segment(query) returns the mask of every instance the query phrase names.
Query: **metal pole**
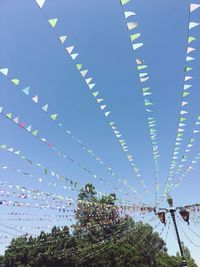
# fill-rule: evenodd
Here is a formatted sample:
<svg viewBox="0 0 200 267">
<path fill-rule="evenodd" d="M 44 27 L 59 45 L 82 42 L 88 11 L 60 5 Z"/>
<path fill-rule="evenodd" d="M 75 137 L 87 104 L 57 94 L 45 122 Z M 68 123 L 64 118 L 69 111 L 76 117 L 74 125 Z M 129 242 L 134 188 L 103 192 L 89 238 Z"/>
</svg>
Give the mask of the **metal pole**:
<svg viewBox="0 0 200 267">
<path fill-rule="evenodd" d="M 187 267 L 187 263 L 185 259 L 184 254 L 181 243 L 179 234 L 176 222 L 175 213 L 176 209 L 173 208 L 173 200 L 169 195 L 167 200 L 170 207 L 170 209 L 169 209 L 174 225 L 177 238 L 179 247 L 182 260 L 182 264 L 181 267 Z"/>
<path fill-rule="evenodd" d="M 176 210 L 172 208 L 171 207 L 170 212 L 171 216 L 174 224 L 175 230 L 177 237 L 179 247 L 182 260 L 182 265 L 181 265 L 182 267 L 187 266 L 187 264 L 186 260 L 184 256 L 184 254 L 181 243 L 179 234 L 176 222 L 175 216 L 175 212 Z"/>
</svg>

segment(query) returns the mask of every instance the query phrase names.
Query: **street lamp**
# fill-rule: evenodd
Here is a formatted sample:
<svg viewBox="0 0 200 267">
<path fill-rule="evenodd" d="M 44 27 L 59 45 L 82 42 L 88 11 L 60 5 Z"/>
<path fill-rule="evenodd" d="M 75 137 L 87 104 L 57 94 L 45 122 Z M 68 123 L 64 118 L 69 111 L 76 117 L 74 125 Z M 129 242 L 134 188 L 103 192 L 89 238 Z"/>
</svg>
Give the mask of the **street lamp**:
<svg viewBox="0 0 200 267">
<path fill-rule="evenodd" d="M 170 212 L 172 218 L 172 222 L 173 221 L 176 234 L 178 243 L 181 256 L 182 260 L 182 262 L 181 267 L 187 267 L 187 264 L 186 259 L 185 259 L 183 250 L 182 245 L 181 243 L 179 234 L 176 222 L 175 213 L 178 208 L 174 208 L 173 205 L 173 200 L 171 196 L 169 195 L 168 194 L 167 201 L 169 205 L 169 209 L 164 208 L 164 209 L 159 208 L 161 209 L 159 210 L 165 210 L 166 212 Z"/>
</svg>

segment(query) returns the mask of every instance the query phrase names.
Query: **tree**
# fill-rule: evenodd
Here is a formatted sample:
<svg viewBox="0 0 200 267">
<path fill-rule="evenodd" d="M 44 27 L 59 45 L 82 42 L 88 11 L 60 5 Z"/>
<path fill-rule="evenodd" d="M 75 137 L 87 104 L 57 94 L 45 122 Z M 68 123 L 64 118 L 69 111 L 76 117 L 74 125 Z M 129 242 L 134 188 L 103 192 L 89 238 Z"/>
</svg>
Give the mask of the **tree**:
<svg viewBox="0 0 200 267">
<path fill-rule="evenodd" d="M 181 259 L 179 253 L 175 256 L 168 256 L 166 245 L 150 225 L 139 222 L 135 222 L 130 216 L 120 217 L 115 205 L 116 196 L 112 194 L 98 198 L 94 186 L 88 183 L 80 192 L 78 198 L 81 205 L 77 217 L 77 222 L 74 228 L 74 233 L 70 234 L 68 226 L 61 228 L 54 226 L 50 233 L 41 232 L 37 237 L 31 237 L 23 236 L 12 240 L 4 256 L 0 258 L 1 267 L 53 267 L 57 266 L 62 267 L 125 267 L 170 267 L 180 267 Z M 197 267 L 187 248 L 183 245 L 189 267 Z"/>
</svg>

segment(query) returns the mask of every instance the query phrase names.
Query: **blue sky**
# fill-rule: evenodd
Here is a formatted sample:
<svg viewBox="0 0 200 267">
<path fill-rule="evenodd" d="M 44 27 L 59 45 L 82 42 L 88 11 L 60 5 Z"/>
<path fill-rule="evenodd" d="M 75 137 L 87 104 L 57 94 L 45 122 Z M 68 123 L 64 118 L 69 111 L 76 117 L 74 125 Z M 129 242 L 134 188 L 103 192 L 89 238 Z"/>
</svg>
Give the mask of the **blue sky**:
<svg viewBox="0 0 200 267">
<path fill-rule="evenodd" d="M 59 118 L 70 131 L 85 144 L 91 148 L 110 166 L 114 169 L 120 178 L 127 179 L 130 185 L 134 186 L 140 194 L 145 195 L 132 171 L 118 142 L 113 134 L 90 92 L 74 65 L 70 57 L 65 51 L 56 37 L 46 18 L 33 0 L 10 1 L 2 0 L 0 4 L 0 31 L 1 35 L 0 52 L 0 68 L 9 67 L 9 77 L 21 79 L 19 89 L 10 83 L 4 76 L 0 75 L 1 88 L 0 93 L 1 104 L 7 112 L 12 112 L 39 131 L 41 137 L 45 137 L 49 140 L 59 149 L 81 164 L 119 188 L 126 189 L 113 179 L 110 174 L 91 157 L 81 149 L 79 145 L 55 126 L 55 122 L 48 118 L 44 112 L 25 95 L 20 90 L 30 85 L 32 96 L 39 94 L 39 104 L 43 105 L 48 103 L 50 112 L 59 114 Z M 146 115 L 136 69 L 135 59 L 129 39 L 129 35 L 120 5 L 118 1 L 90 0 L 81 1 L 47 0 L 44 6 L 44 11 L 48 18 L 59 18 L 56 29 L 61 34 L 69 36 L 65 45 L 75 44 L 75 49 L 80 55 L 80 60 L 89 71 L 112 113 L 113 118 L 126 140 L 148 188 L 151 190 L 150 198 L 154 202 L 154 189 L 153 166 L 151 147 Z M 129 5 L 129 10 L 137 13 L 136 19 L 139 23 L 139 28 L 144 46 L 137 54 L 149 65 L 149 74 L 151 78 L 148 85 L 152 88 L 155 114 L 157 122 L 158 138 L 160 154 L 160 164 L 159 181 L 163 186 L 170 167 L 176 134 L 183 84 L 186 50 L 186 41 L 188 22 L 188 1 L 173 0 L 136 0 Z M 0 122 L 1 126 L 0 143 L 10 145 L 20 150 L 31 159 L 44 165 L 62 174 L 75 179 L 80 183 L 92 182 L 100 192 L 111 193 L 113 189 L 93 178 L 62 158 L 57 156 L 55 152 L 9 121 L 1 116 Z M 173 191 L 172 195 L 177 206 L 195 203 L 199 202 L 199 172 L 200 168 L 197 164 L 192 172 L 183 182 L 180 187 Z M 191 95 L 188 99 L 190 103 L 188 120 L 183 144 L 186 145 L 193 129 L 193 126 L 199 111 L 199 96 L 198 85 L 200 81 L 199 68 L 199 53 L 198 49 L 192 55 L 196 60 L 191 63 L 193 77 Z M 45 181 L 39 184 L 37 180 L 27 178 L 14 172 L 0 170 L 1 180 L 6 180 L 12 183 L 18 183 L 25 186 L 65 194 L 64 190 L 57 188 L 51 189 Z M 30 171 L 36 177 L 42 177 L 43 173 L 38 169 L 29 165 L 10 153 L 0 150 L 1 164 Z M 167 243 L 170 253 L 175 253 L 177 249 L 172 230 Z M 184 240 L 191 251 L 194 258 L 200 261 L 197 248 L 191 245 L 188 240 Z M 198 151 L 199 138 L 191 154 L 191 160 Z M 194 21 L 198 22 L 199 10 L 191 14 Z M 192 30 L 195 37 L 199 35 L 199 26 Z M 198 48 L 200 41 L 197 37 L 193 47 Z M 75 197 L 75 193 L 69 190 L 66 195 Z M 193 241 L 200 244 L 199 240 L 191 236 Z M 3 206 L 1 211 L 4 213 L 8 210 Z M 118 194 L 120 198 L 124 198 L 123 194 Z"/>
</svg>

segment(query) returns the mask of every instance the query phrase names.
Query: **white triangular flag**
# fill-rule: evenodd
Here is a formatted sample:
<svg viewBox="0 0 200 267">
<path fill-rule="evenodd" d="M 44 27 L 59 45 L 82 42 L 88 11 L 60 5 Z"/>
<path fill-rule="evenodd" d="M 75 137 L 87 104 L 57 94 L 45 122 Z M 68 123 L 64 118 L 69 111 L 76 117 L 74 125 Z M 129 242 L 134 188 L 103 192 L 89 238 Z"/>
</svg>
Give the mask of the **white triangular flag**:
<svg viewBox="0 0 200 267">
<path fill-rule="evenodd" d="M 88 85 L 92 80 L 92 78 L 88 78 L 86 79 L 85 80 Z"/>
<path fill-rule="evenodd" d="M 145 44 L 142 43 L 135 43 L 137 44 L 133 44 L 132 46 L 134 50 L 138 49 L 139 48 Z"/>
<path fill-rule="evenodd" d="M 76 53 L 75 54 L 71 54 L 71 57 L 74 61 L 76 58 L 76 57 L 80 54 Z"/>
<path fill-rule="evenodd" d="M 199 25 L 199 23 L 194 22 L 190 22 L 189 25 L 189 29 L 191 29 Z"/>
<path fill-rule="evenodd" d="M 38 95 L 36 95 L 36 96 L 31 99 L 36 103 L 38 103 Z"/>
<path fill-rule="evenodd" d="M 36 1 L 40 8 L 42 8 L 45 2 L 45 0 L 36 0 Z"/>
<path fill-rule="evenodd" d="M 1 67 L 0 72 L 6 76 L 8 75 L 8 68 L 2 68 Z"/>
<path fill-rule="evenodd" d="M 189 53 L 197 49 L 190 47 L 187 48 L 187 53 Z"/>
<path fill-rule="evenodd" d="M 126 18 L 127 18 L 131 16 L 136 15 L 136 13 L 129 11 L 128 11 L 124 12 L 125 19 Z"/>
<path fill-rule="evenodd" d="M 108 106 L 104 105 L 102 105 L 100 106 L 101 110 L 103 110 Z"/>
<path fill-rule="evenodd" d="M 67 50 L 69 54 L 71 54 L 74 48 L 74 46 L 69 46 L 71 47 L 67 47 L 66 50 Z"/>
<path fill-rule="evenodd" d="M 63 43 L 64 43 L 67 37 L 66 35 L 62 36 L 59 36 L 59 38 L 62 44 Z"/>
<path fill-rule="evenodd" d="M 89 70 L 82 70 L 84 71 L 80 71 L 80 72 L 83 78 L 84 77 L 85 77 L 88 71 Z"/>
<path fill-rule="evenodd" d="M 131 30 L 137 27 L 138 25 L 138 23 L 136 22 L 128 22 L 127 25 L 128 29 Z"/>
<path fill-rule="evenodd" d="M 190 12 L 192 12 L 200 7 L 200 4 L 192 4 L 194 3 L 190 4 Z"/>
</svg>

